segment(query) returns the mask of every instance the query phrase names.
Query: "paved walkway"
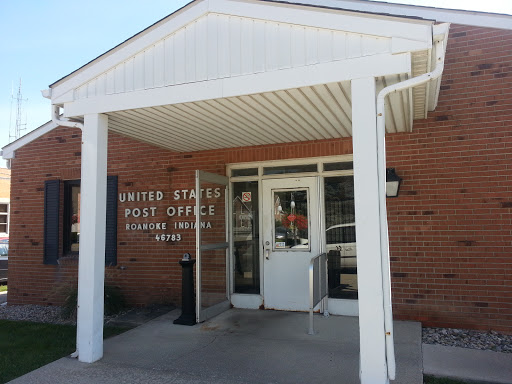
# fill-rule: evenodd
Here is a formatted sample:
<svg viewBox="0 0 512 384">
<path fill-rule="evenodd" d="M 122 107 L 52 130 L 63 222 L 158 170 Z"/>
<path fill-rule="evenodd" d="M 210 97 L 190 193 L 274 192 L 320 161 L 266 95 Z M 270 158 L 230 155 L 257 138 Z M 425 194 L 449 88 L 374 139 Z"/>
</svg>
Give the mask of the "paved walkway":
<svg viewBox="0 0 512 384">
<path fill-rule="evenodd" d="M 243 383 L 333 383 L 358 384 L 359 348 L 358 323 L 357 318 L 336 316 L 325 318 L 319 315 L 314 318 L 318 334 L 311 336 L 306 333 L 308 317 L 305 313 L 232 309 L 205 323 L 193 327 L 173 325 L 172 321 L 180 315 L 178 309 L 105 342 L 105 358 L 93 364 L 85 364 L 70 358 L 63 358 L 11 382 L 18 384 L 71 383 L 75 384 L 106 383 L 224 383 L 228 384 Z M 421 328 L 419 323 L 407 322 L 395 322 L 397 366 L 397 384 L 422 384 Z"/>
<path fill-rule="evenodd" d="M 432 375 L 434 376 L 455 378 L 487 383 L 503 383 L 508 384 L 512 383 L 512 353 L 498 353 L 496 352 L 445 346 L 423 344 L 423 360 L 424 374 Z"/>
<path fill-rule="evenodd" d="M 209 321 L 192 327 L 173 325 L 172 321 L 179 316 L 180 310 L 175 310 L 146 323 L 135 315 L 136 323 L 145 323 L 134 329 L 105 341 L 105 357 L 94 364 L 79 363 L 76 359 L 64 358 L 34 371 L 11 382 L 17 384 L 71 383 L 75 384 L 146 383 L 196 384 L 317 383 L 324 382 L 331 383 L 358 384 L 359 348 L 358 323 L 357 318 L 336 316 L 325 318 L 319 315 L 315 316 L 316 335 L 307 335 L 307 314 L 276 311 L 243 310 L 233 309 Z M 512 354 L 421 344 L 421 327 L 419 323 L 409 322 L 395 322 L 395 344 L 397 364 L 397 379 L 392 384 L 422 384 L 422 370 L 429 375 L 465 379 L 477 383 L 512 383 Z"/>
</svg>

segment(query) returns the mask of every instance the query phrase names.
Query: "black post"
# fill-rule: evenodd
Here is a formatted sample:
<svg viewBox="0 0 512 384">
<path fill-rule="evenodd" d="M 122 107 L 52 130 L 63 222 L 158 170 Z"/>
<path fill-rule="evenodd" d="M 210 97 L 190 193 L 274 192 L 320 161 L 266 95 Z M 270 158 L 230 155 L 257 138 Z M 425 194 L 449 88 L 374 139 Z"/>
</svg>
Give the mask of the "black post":
<svg viewBox="0 0 512 384">
<path fill-rule="evenodd" d="M 179 262 L 182 267 L 182 315 L 172 323 L 176 324 L 187 325 L 192 325 L 196 324 L 196 319 L 195 300 L 194 289 L 193 266 L 197 260 L 193 259 L 190 259 L 190 254 L 186 253 Z"/>
</svg>

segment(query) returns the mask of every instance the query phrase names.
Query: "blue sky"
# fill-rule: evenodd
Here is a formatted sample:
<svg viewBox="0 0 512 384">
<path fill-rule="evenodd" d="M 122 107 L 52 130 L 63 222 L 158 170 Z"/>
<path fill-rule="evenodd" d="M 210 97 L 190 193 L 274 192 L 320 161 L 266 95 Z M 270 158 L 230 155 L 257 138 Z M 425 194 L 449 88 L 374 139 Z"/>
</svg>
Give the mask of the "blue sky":
<svg viewBox="0 0 512 384">
<path fill-rule="evenodd" d="M 22 120 L 27 129 L 23 133 L 27 133 L 50 120 L 50 102 L 42 97 L 40 91 L 49 85 L 186 4 L 190 0 L 92 0 L 84 1 L 62 0 L 18 0 L 14 1 L 0 0 L 0 50 L 1 54 L 0 67 L 0 148 L 9 143 L 9 127 L 14 127 L 16 105 L 11 103 L 11 92 L 16 96 L 20 77 L 22 81 L 22 93 L 24 98 Z M 418 0 L 400 1 L 388 0 L 388 2 L 407 3 L 464 9 L 468 9 L 512 14 L 512 0 Z"/>
</svg>

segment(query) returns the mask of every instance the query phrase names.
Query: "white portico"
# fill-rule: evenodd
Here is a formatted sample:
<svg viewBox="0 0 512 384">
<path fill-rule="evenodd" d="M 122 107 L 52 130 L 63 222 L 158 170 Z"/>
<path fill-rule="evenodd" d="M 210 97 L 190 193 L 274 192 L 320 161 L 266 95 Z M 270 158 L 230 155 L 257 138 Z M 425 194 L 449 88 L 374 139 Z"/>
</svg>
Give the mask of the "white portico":
<svg viewBox="0 0 512 384">
<path fill-rule="evenodd" d="M 384 183 L 385 169 L 384 132 L 410 132 L 415 119 L 423 118 L 436 107 L 447 28 L 430 21 L 351 11 L 259 1 L 231 0 L 199 0 L 193 2 L 55 83 L 45 93 L 54 107 L 54 121 L 60 125 L 82 127 L 82 223 L 80 247 L 77 351 L 80 361 L 92 362 L 102 358 L 105 208 L 108 130 L 177 152 L 185 152 L 292 142 L 353 137 L 356 222 L 358 237 L 358 258 L 360 346 L 360 375 L 362 383 L 385 383 L 394 378 L 394 360 Z M 390 93 L 386 105 L 378 103 L 377 93 L 386 88 Z"/>
</svg>

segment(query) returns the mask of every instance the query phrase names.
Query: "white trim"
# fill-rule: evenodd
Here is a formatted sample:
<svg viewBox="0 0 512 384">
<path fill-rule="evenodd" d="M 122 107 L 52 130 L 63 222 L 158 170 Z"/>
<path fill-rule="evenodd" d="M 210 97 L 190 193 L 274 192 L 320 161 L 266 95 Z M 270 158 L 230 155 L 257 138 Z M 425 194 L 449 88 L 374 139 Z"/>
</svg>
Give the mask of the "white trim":
<svg viewBox="0 0 512 384">
<path fill-rule="evenodd" d="M 59 126 L 52 121 L 49 121 L 32 131 L 23 136 L 17 140 L 7 145 L 2 148 L 2 155 L 3 159 L 11 159 L 15 158 L 15 151 L 18 149 L 35 140 Z"/>
<path fill-rule="evenodd" d="M 258 168 L 273 166 L 300 165 L 307 164 L 313 164 L 337 162 L 348 162 L 353 161 L 353 154 L 344 154 L 342 155 L 310 157 L 295 158 L 280 160 L 273 160 L 249 162 L 231 163 L 226 165 L 227 175 L 230 175 L 230 171 L 233 169 Z M 254 176 L 230 177 L 230 180 L 235 181 L 252 180 L 264 178 L 274 178 L 282 175 L 272 175 L 264 176 L 262 173 Z M 344 171 L 323 171 L 323 167 L 319 173 L 307 173 L 307 175 L 315 175 L 320 174 L 329 175 L 333 172 L 346 172 Z M 302 174 L 286 174 L 283 176 L 288 177 Z M 352 173 L 353 175 L 353 171 L 348 171 Z"/>
<path fill-rule="evenodd" d="M 512 30 L 512 15 L 493 13 L 489 13 L 474 11 L 459 10 L 400 4 L 395 4 L 384 2 L 379 2 L 364 0 L 301 0 L 301 4 L 321 7 L 325 7 L 378 14 L 385 14 L 397 17 L 419 17 L 425 19 L 462 24 L 465 25 Z M 287 3 L 295 3 L 294 1 L 286 0 L 281 0 Z"/>
<path fill-rule="evenodd" d="M 339 299 L 333 298 L 328 298 L 328 306 L 329 314 L 335 315 L 350 316 L 355 316 L 355 317 L 359 316 L 359 305 L 358 300 Z"/>
<path fill-rule="evenodd" d="M 263 306 L 263 296 L 256 294 L 246 294 L 233 293 L 231 296 L 231 303 L 235 308 L 250 309 L 259 309 L 262 304 Z"/>
<path fill-rule="evenodd" d="M 94 113 L 105 113 L 125 110 L 208 100 L 283 90 L 349 80 L 357 78 L 372 76 L 376 77 L 411 72 L 411 57 L 409 53 L 393 55 L 389 54 L 383 54 L 318 64 L 301 67 L 200 82 L 191 83 L 103 96 L 71 102 L 64 105 L 64 117 L 74 117 Z"/>
<path fill-rule="evenodd" d="M 201 0 L 190 3 L 178 11 L 170 15 L 143 31 L 53 84 L 50 92 L 45 91 L 52 99 L 53 105 L 71 101 L 73 90 L 84 84 L 162 39 L 204 15 L 213 12 L 232 15 L 313 27 L 322 28 L 387 37 L 401 37 L 422 42 L 426 44 L 431 44 L 430 32 L 432 21 L 405 19 L 388 15 L 381 15 L 357 14 L 344 12 L 339 5 L 335 6 L 339 10 L 318 8 L 296 4 L 288 4 L 259 1 L 229 0 Z M 371 22 L 361 22 L 364 20 L 371 19 Z"/>
<path fill-rule="evenodd" d="M 210 0 L 210 11 L 235 16 L 253 18 L 275 22 L 292 24 L 316 28 L 320 28 L 385 37 L 394 37 L 398 36 L 428 43 L 432 21 L 400 18 L 389 15 L 376 15 L 343 11 L 339 6 L 332 7 L 333 9 L 306 6 L 301 2 L 280 3 L 245 0 Z"/>
</svg>

